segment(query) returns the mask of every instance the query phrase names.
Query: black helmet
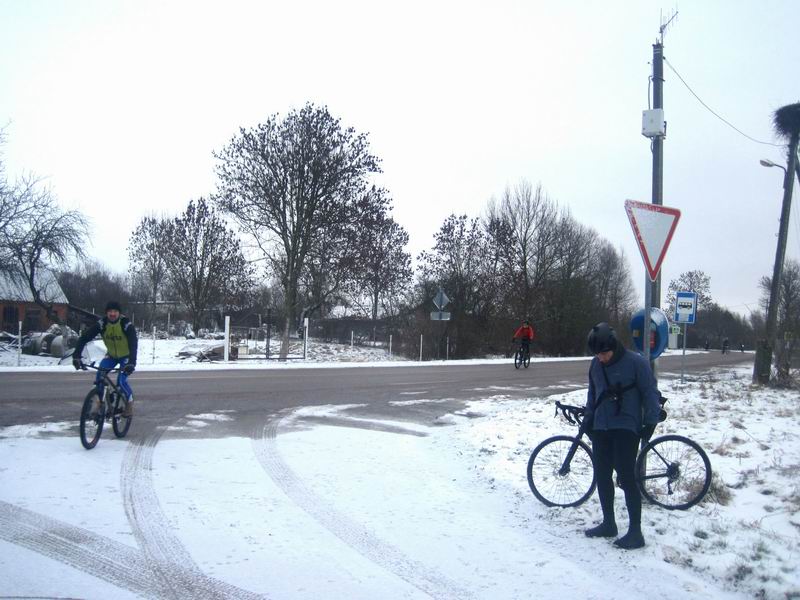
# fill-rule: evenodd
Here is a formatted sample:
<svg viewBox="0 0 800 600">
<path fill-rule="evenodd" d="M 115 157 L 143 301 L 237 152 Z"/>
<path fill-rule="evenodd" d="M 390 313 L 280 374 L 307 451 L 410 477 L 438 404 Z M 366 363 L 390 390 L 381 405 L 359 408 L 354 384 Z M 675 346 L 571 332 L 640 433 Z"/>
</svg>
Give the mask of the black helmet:
<svg viewBox="0 0 800 600">
<path fill-rule="evenodd" d="M 112 300 L 112 301 L 107 302 L 106 306 L 105 307 L 105 312 L 108 312 L 110 310 L 115 310 L 121 312 L 122 310 L 120 303 Z"/>
<path fill-rule="evenodd" d="M 614 329 L 607 322 L 601 322 L 594 326 L 588 335 L 587 344 L 589 350 L 591 354 L 597 354 L 603 352 L 616 350 L 618 343 Z"/>
</svg>

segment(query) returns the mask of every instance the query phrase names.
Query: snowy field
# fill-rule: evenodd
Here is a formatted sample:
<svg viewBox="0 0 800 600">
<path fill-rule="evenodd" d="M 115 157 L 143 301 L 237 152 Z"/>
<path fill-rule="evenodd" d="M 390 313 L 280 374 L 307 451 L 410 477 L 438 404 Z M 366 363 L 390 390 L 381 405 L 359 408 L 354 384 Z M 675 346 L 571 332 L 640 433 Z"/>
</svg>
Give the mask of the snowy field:
<svg viewBox="0 0 800 600">
<path fill-rule="evenodd" d="M 185 415 L 136 446 L 105 434 L 95 451 L 84 451 L 77 440 L 76 422 L 0 429 L 0 597 L 109 597 L 341 599 L 408 598 L 562 599 L 567 598 L 800 598 L 800 398 L 797 393 L 751 387 L 750 368 L 721 369 L 680 382 L 675 374 L 662 373 L 660 387 L 668 399 L 669 418 L 655 434 L 676 432 L 694 438 L 708 451 L 716 477 L 706 502 L 684 513 L 645 506 L 642 520 L 647 547 L 634 553 L 616 550 L 609 540 L 588 540 L 582 533 L 601 514 L 596 496 L 579 508 L 555 509 L 540 505 L 528 489 L 525 473 L 529 453 L 544 437 L 573 430 L 563 419 L 552 417 L 555 398 L 582 405 L 585 390 L 545 399 L 511 400 L 498 390 L 456 412 L 429 423 L 375 421 L 361 406 L 318 406 L 287 411 L 261 424 L 250 438 L 212 439 L 185 435 L 236 416 L 223 412 Z M 186 366 L 165 343 L 160 368 Z M 628 522 L 620 492 L 616 514 L 622 528 Z M 418 396 L 397 404 L 436 402 Z M 141 369 L 149 368 L 140 352 Z"/>
</svg>

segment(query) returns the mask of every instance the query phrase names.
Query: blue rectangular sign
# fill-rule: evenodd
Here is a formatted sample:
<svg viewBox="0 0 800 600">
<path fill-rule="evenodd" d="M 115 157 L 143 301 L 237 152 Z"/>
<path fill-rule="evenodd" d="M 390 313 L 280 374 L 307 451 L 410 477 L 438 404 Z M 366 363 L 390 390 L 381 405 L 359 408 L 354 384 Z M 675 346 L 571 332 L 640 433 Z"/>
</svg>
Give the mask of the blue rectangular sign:
<svg viewBox="0 0 800 600">
<path fill-rule="evenodd" d="M 695 324 L 697 306 L 697 294 L 693 292 L 678 291 L 676 298 L 676 309 L 674 322 L 678 323 Z"/>
</svg>

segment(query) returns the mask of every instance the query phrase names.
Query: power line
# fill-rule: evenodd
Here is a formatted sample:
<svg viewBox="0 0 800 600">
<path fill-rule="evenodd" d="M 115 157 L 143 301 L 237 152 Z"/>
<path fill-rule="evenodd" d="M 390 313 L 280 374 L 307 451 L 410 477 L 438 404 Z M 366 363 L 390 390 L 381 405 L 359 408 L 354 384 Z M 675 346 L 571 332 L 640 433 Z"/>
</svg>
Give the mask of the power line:
<svg viewBox="0 0 800 600">
<path fill-rule="evenodd" d="M 777 147 L 785 147 L 787 144 L 777 144 L 756 139 L 746 134 L 721 116 L 707 105 L 694 91 L 677 71 L 669 62 L 665 56 L 664 61 L 680 80 L 689 91 L 700 103 L 704 107 L 716 117 L 741 135 L 750 140 L 759 144 Z"/>
</svg>

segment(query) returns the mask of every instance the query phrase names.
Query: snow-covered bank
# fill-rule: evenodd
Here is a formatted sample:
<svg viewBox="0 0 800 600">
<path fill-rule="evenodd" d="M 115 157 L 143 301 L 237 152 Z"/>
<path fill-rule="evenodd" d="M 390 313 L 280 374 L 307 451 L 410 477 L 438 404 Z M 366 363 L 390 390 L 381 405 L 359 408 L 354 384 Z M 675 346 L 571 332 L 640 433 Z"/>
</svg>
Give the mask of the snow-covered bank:
<svg viewBox="0 0 800 600">
<path fill-rule="evenodd" d="M 201 432 L 236 413 L 187 414 L 135 445 L 105 435 L 97 449 L 86 453 L 77 441 L 76 423 L 0 429 L 0 596 L 134 597 L 265 596 L 272 598 L 633 598 L 785 598 L 800 595 L 798 565 L 800 520 L 798 417 L 800 401 L 796 394 L 750 387 L 748 369 L 725 369 L 684 383 L 662 379 L 670 416 L 658 433 L 673 431 L 693 437 L 707 450 L 718 480 L 707 503 L 683 513 L 645 507 L 644 530 L 648 545 L 638 552 L 617 551 L 608 541 L 587 540 L 581 532 L 600 515 L 596 497 L 577 509 L 551 509 L 538 503 L 528 489 L 524 471 L 531 448 L 547 436 L 572 430 L 561 418 L 553 418 L 553 398 L 520 401 L 493 394 L 435 422 L 377 421 L 360 407 L 310 407 L 285 412 L 256 427 L 252 438 L 187 439 L 186 430 Z M 100 556 L 125 565 L 119 571 L 99 569 Z M 557 397 L 581 404 L 584 390 Z M 620 524 L 627 522 L 621 497 L 617 507 Z"/>
</svg>

